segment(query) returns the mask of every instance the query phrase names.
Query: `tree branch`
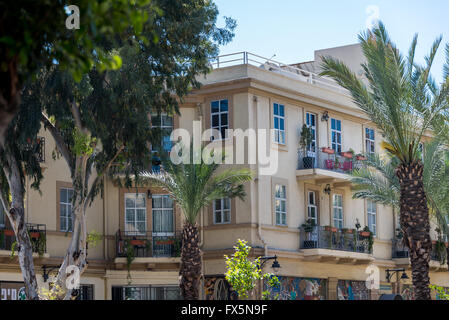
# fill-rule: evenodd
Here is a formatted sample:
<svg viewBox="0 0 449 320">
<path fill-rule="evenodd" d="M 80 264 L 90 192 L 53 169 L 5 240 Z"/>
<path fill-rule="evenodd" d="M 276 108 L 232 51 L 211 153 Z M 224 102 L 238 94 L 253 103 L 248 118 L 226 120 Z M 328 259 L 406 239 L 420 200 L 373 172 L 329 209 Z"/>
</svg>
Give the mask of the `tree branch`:
<svg viewBox="0 0 449 320">
<path fill-rule="evenodd" d="M 68 165 L 72 175 L 73 175 L 73 156 L 69 149 L 67 147 L 63 139 L 61 134 L 54 124 L 53 125 L 47 116 L 43 113 L 41 113 L 41 120 L 45 126 L 47 128 L 48 128 L 52 136 L 59 151 L 62 155 L 66 161 Z"/>
</svg>

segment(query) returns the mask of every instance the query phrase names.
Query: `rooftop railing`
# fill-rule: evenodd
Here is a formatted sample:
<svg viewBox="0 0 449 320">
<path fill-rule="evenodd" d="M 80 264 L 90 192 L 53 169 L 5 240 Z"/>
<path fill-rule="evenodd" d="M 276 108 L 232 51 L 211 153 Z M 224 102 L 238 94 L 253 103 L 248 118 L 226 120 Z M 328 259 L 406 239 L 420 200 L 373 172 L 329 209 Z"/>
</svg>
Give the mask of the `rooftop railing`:
<svg viewBox="0 0 449 320">
<path fill-rule="evenodd" d="M 300 249 L 325 249 L 363 253 L 370 254 L 372 250 L 369 245 L 369 236 L 362 232 L 358 232 L 352 229 L 339 229 L 334 227 L 318 226 L 314 226 L 309 229 L 303 228 L 305 227 L 300 228 Z"/>
<path fill-rule="evenodd" d="M 270 71 L 290 77 L 294 79 L 312 84 L 344 94 L 350 93 L 331 79 L 303 69 L 267 58 L 248 52 L 247 51 L 221 55 L 216 57 L 210 62 L 213 69 L 215 69 L 237 65 L 251 65 Z"/>
</svg>

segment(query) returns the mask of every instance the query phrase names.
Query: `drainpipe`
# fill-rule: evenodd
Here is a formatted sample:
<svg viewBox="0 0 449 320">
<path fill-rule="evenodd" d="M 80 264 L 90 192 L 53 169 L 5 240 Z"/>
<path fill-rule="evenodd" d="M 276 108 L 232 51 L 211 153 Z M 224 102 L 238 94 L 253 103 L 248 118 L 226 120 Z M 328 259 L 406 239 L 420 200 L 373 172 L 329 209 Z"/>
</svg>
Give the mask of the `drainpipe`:
<svg viewBox="0 0 449 320">
<path fill-rule="evenodd" d="M 264 256 L 268 256 L 268 245 L 262 235 L 262 229 L 261 218 L 259 208 L 259 202 L 260 198 L 259 191 L 259 178 L 257 172 L 257 176 L 254 180 L 253 185 L 253 189 L 251 194 L 255 196 L 251 197 L 256 200 L 254 205 L 251 206 L 252 210 L 255 210 L 257 218 L 257 234 L 259 238 L 262 243 L 264 250 Z M 258 98 L 256 95 L 253 96 L 254 116 L 255 121 L 254 126 L 255 130 L 259 129 L 258 128 Z M 263 284 L 263 280 L 259 280 L 259 288 L 258 293 L 256 289 L 256 294 L 258 299 L 262 299 Z M 256 134 L 256 155 L 258 154 L 258 140 Z M 256 168 L 258 171 L 258 165 L 256 161 L 256 165 L 253 165 L 252 168 Z M 258 157 L 256 156 L 256 160 Z"/>
<path fill-rule="evenodd" d="M 264 255 L 267 256 L 268 254 L 268 246 L 262 235 L 261 224 L 261 219 L 259 209 L 259 198 L 260 200 L 259 191 L 259 180 L 258 176 L 254 180 L 254 186 L 253 195 L 255 191 L 256 204 L 252 206 L 253 210 L 257 210 L 256 211 L 258 230 L 257 234 L 263 245 L 264 249 Z M 253 97 L 254 115 L 255 123 L 254 127 L 256 131 L 258 128 L 258 98 L 255 94 Z M 258 140 L 256 136 L 256 155 L 258 152 Z M 258 163 L 254 166 L 257 170 L 258 168 Z"/>
<path fill-rule="evenodd" d="M 204 217 L 205 213 L 204 212 L 204 208 L 202 208 L 200 214 L 200 241 L 199 246 L 201 250 L 204 244 L 204 224 L 205 226 Z M 201 283 L 201 287 L 199 291 L 200 295 L 200 299 L 204 299 L 204 274 L 205 266 L 204 259 L 201 259 L 201 264 L 202 264 L 201 268 L 202 272 L 200 283 Z M 201 103 L 197 103 L 197 107 L 196 108 L 198 120 L 201 121 L 201 127 L 204 131 L 203 116 L 202 105 Z"/>
</svg>

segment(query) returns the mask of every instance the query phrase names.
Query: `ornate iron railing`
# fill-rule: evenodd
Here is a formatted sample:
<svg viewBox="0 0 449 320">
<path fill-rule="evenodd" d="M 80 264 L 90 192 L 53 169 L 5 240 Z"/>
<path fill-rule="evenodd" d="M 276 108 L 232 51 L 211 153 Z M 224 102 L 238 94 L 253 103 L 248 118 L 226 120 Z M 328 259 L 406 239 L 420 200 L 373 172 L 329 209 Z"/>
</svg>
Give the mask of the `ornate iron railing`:
<svg viewBox="0 0 449 320">
<path fill-rule="evenodd" d="M 303 249 L 317 249 L 315 248 L 364 253 L 371 254 L 372 250 L 369 243 L 369 236 L 364 234 L 363 232 L 358 232 L 352 229 L 339 229 L 332 227 L 315 226 L 305 229 L 304 227 L 300 228 L 300 248 Z"/>
<path fill-rule="evenodd" d="M 181 239 L 179 233 L 162 233 L 146 232 L 142 233 L 136 232 L 126 232 L 118 231 L 116 234 L 116 251 L 117 257 L 126 257 L 130 255 L 133 257 L 179 257 L 181 250 Z"/>
</svg>

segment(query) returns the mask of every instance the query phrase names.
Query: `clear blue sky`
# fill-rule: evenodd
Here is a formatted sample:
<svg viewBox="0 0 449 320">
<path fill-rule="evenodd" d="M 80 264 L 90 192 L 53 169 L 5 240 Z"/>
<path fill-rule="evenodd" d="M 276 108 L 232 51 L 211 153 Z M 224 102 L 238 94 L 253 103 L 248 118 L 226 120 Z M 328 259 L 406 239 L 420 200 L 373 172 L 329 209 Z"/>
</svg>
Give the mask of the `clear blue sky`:
<svg viewBox="0 0 449 320">
<path fill-rule="evenodd" d="M 223 16 L 233 17 L 237 22 L 236 34 L 234 40 L 228 45 L 221 47 L 220 54 L 230 53 L 240 51 L 248 51 L 269 58 L 276 54 L 275 60 L 287 63 L 292 63 L 313 60 L 314 50 L 327 48 L 356 43 L 358 34 L 365 29 L 367 19 L 374 14 L 365 12 L 369 6 L 377 6 L 380 20 L 384 22 L 391 37 L 403 53 L 407 52 L 414 34 L 418 32 L 418 46 L 416 56 L 419 62 L 424 62 L 423 58 L 429 51 L 431 45 L 437 36 L 442 35 L 443 41 L 431 72 L 437 81 L 441 83 L 444 58 L 444 45 L 449 42 L 449 0 L 312 0 L 214 0 L 220 12 L 219 25 L 223 24 Z"/>
</svg>

